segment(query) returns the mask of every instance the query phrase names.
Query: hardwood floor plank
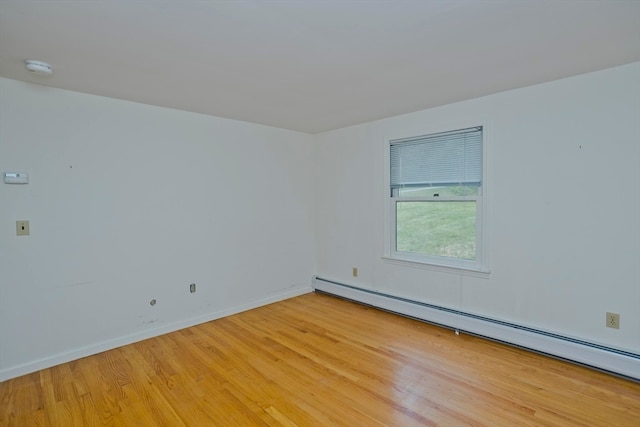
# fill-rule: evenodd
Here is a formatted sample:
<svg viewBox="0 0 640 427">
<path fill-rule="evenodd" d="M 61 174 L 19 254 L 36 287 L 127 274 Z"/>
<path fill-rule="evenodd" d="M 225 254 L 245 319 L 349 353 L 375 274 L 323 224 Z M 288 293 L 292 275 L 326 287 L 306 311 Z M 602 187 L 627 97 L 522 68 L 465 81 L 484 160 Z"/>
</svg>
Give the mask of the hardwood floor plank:
<svg viewBox="0 0 640 427">
<path fill-rule="evenodd" d="M 371 417 L 376 418 L 375 414 L 378 410 L 386 412 L 396 405 L 387 396 L 379 395 L 375 396 L 379 404 L 373 408 L 369 405 L 363 406 L 362 401 L 354 401 L 351 396 L 356 395 L 364 396 L 369 394 L 375 395 L 374 391 L 357 383 L 358 379 L 347 370 L 340 366 L 327 364 L 327 360 L 319 357 L 320 351 L 310 352 L 305 349 L 284 345 L 273 339 L 267 339 L 264 344 L 263 351 L 270 353 L 272 359 L 282 364 L 284 372 L 293 372 L 295 381 L 290 384 L 290 389 L 299 389 L 302 395 L 310 388 L 315 388 L 317 393 L 325 390 L 319 390 L 318 376 L 326 380 L 322 384 L 332 396 L 341 395 L 340 400 L 344 402 L 350 410 L 359 412 L 363 421 L 367 421 Z M 406 419 L 405 424 L 412 422 L 412 419 L 418 419 L 421 425 L 429 425 L 430 421 L 416 413 L 404 409 L 402 414 Z M 308 335 L 305 339 L 307 343 L 312 339 Z"/>
<path fill-rule="evenodd" d="M 640 384 L 551 358 L 473 336 L 455 335 L 452 331 L 326 295 L 309 294 L 102 353 L 0 383 L 0 426 L 281 426 L 623 426 L 640 426 Z"/>
</svg>

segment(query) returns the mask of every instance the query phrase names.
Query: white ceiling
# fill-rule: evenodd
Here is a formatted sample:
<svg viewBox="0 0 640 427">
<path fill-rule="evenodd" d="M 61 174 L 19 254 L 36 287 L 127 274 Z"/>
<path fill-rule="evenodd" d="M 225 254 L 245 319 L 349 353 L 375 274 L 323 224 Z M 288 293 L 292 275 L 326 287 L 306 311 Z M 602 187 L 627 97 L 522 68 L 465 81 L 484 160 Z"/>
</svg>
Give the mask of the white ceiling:
<svg viewBox="0 0 640 427">
<path fill-rule="evenodd" d="M 314 133 L 405 113 L 640 60 L 640 0 L 357 0 L 259 0 L 225 1 L 153 0 L 91 0 L 79 1 L 45 0 L 0 0 L 0 76 L 44 85 Z M 54 67 L 54 75 L 46 78 L 35 76 L 24 69 L 24 59 L 44 60 Z"/>
</svg>

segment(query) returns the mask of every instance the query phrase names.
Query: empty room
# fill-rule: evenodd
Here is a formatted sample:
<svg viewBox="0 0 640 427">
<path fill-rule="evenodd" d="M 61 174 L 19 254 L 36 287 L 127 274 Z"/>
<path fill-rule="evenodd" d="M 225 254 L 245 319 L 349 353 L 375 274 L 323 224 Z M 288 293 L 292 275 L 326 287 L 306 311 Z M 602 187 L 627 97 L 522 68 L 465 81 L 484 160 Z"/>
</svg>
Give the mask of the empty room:
<svg viewBox="0 0 640 427">
<path fill-rule="evenodd" d="M 0 0 L 0 426 L 640 426 L 640 0 L 256 0 L 214 1 Z"/>
</svg>

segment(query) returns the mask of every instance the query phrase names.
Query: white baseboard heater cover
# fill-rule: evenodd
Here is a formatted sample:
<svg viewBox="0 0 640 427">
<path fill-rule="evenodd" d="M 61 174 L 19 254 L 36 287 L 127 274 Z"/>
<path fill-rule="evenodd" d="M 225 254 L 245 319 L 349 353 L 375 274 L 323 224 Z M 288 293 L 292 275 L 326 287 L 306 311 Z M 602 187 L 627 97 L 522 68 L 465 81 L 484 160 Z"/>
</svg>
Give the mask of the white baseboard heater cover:
<svg viewBox="0 0 640 427">
<path fill-rule="evenodd" d="M 640 381 L 640 354 L 630 352 L 588 342 L 552 333 L 448 308 L 411 300 L 326 279 L 315 276 L 313 282 L 314 290 L 338 296 L 385 310 L 463 332 L 495 340 L 611 373 L 636 381 Z"/>
</svg>

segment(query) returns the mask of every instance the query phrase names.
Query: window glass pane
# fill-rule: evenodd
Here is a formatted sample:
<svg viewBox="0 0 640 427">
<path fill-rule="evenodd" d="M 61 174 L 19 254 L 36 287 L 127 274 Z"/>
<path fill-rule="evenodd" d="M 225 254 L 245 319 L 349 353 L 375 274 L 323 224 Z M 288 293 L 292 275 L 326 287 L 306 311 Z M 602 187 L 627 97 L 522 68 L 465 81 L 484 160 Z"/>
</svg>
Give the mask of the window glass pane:
<svg viewBox="0 0 640 427">
<path fill-rule="evenodd" d="M 467 186 L 449 186 L 427 187 L 406 187 L 398 189 L 398 195 L 401 197 L 432 197 L 436 196 L 443 197 L 478 196 L 479 185 L 471 185 Z"/>
<path fill-rule="evenodd" d="M 435 201 L 417 202 L 407 202 L 397 201 L 396 206 L 396 251 L 416 253 L 427 255 L 476 260 L 476 201 L 439 202 Z"/>
</svg>

